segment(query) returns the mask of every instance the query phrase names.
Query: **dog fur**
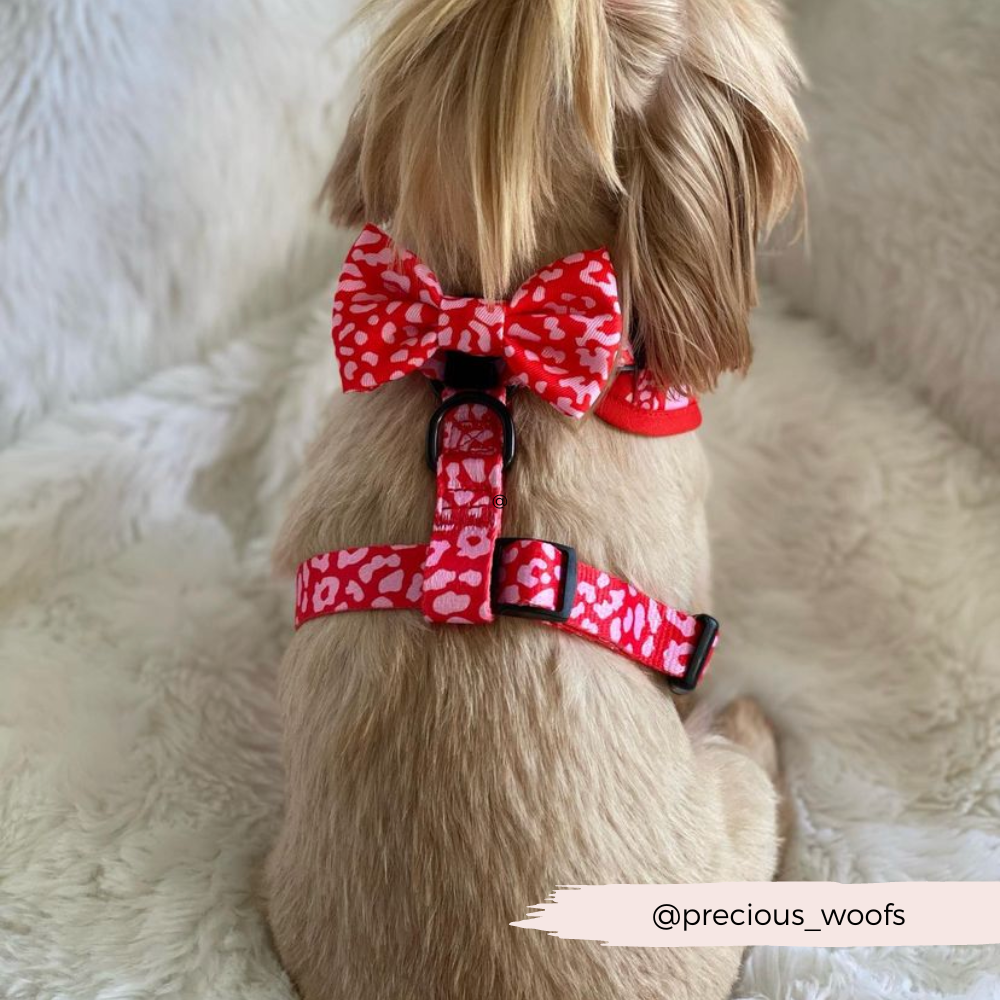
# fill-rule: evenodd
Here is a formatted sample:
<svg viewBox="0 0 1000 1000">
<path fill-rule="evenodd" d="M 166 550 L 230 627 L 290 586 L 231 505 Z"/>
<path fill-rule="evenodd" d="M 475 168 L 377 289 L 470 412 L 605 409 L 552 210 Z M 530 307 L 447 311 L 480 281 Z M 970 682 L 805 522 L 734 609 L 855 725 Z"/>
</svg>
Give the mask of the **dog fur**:
<svg viewBox="0 0 1000 1000">
<path fill-rule="evenodd" d="M 764 880 L 774 876 L 778 851 L 775 741 L 766 721 L 752 703 L 735 703 L 707 734 L 687 730 L 660 679 L 613 654 L 534 623 L 505 619 L 488 628 L 432 628 L 414 613 L 340 615 L 311 622 L 293 638 L 281 670 L 287 788 L 285 821 L 264 876 L 270 924 L 283 963 L 305 999 L 536 1000 L 727 996 L 739 967 L 739 949 L 607 949 L 593 943 L 556 940 L 507 926 L 559 884 Z M 795 146 L 802 130 L 789 93 L 797 75 L 770 6 L 760 0 L 413 0 L 388 7 L 355 117 L 327 187 L 338 219 L 383 221 L 400 241 L 429 262 L 452 293 L 504 295 L 531 270 L 574 250 L 608 244 L 618 267 L 626 317 L 651 367 L 667 383 L 702 389 L 751 358 L 746 318 L 754 297 L 753 253 L 758 233 L 786 209 L 799 184 Z M 710 608 L 710 569 L 704 509 L 709 470 L 695 435 L 650 440 L 626 435 L 595 419 L 571 422 L 526 393 L 514 401 L 520 454 L 507 479 L 504 533 L 565 540 L 588 562 L 607 568 L 667 602 L 697 610 Z M 432 520 L 433 492 L 423 460 L 423 436 L 436 402 L 427 383 L 410 378 L 365 396 L 337 400 L 309 458 L 308 477 L 290 512 L 276 554 L 283 570 L 321 551 L 357 545 L 424 541 Z"/>
</svg>

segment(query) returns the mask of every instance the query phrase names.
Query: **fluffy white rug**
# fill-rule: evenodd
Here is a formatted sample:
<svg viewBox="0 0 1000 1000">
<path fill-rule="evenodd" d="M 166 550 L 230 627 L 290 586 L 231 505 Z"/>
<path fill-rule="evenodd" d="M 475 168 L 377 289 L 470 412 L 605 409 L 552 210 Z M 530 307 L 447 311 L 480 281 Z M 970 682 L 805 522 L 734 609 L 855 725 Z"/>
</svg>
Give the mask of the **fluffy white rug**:
<svg viewBox="0 0 1000 1000">
<path fill-rule="evenodd" d="M 26 140 L 0 157 L 0 262 L 5 268 L 0 297 L 0 418 L 9 443 L 0 453 L 0 996 L 16 1000 L 291 996 L 249 899 L 249 873 L 274 833 L 281 801 L 272 684 L 289 625 L 289 589 L 268 577 L 267 544 L 301 460 L 300 447 L 333 392 L 326 295 L 303 290 L 329 284 L 339 262 L 338 238 L 310 219 L 309 204 L 337 130 L 325 107 L 342 64 L 304 83 L 293 61 L 320 72 L 330 5 L 304 0 L 269 0 L 237 10 L 221 0 L 142 4 L 16 0 L 0 19 L 0 74 L 31 34 L 37 75 L 0 108 L 0 137 Z M 759 359 L 750 378 L 707 402 L 707 440 L 716 463 L 717 605 L 727 633 L 711 696 L 754 691 L 781 726 L 799 826 L 791 861 L 796 877 L 851 880 L 1000 878 L 1000 471 L 906 390 L 890 384 L 847 345 L 774 305 L 758 321 Z M 1000 996 L 1000 952 L 989 949 L 852 950 L 759 950 L 749 958 L 741 994 L 787 1000 Z M 47 91 L 71 103 L 105 90 L 116 99 L 94 107 L 92 120 L 38 103 Z M 157 157 L 159 148 L 171 163 L 152 179 L 135 180 Z M 50 152 L 66 147 L 81 169 L 57 169 Z M 197 86 L 175 65 L 180 56 L 201 66 Z M 190 104 L 157 103 L 180 87 Z M 94 168 L 121 158 L 120 174 Z"/>
<path fill-rule="evenodd" d="M 67 400 L 92 399 L 127 386 L 168 364 L 191 360 L 232 337 L 247 322 L 296 303 L 325 283 L 332 254 L 331 232 L 313 208 L 346 111 L 343 89 L 353 63 L 354 39 L 342 32 L 354 0 L 4 0 L 0 12 L 0 445 Z"/>
</svg>

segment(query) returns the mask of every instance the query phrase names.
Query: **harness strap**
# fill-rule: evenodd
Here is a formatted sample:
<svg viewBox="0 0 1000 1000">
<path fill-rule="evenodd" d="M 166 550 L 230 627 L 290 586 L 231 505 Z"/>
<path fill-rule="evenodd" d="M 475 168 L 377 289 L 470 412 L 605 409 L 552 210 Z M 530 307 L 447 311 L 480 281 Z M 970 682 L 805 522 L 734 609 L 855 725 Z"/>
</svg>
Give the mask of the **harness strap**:
<svg viewBox="0 0 1000 1000">
<path fill-rule="evenodd" d="M 578 561 L 574 549 L 535 539 L 500 539 L 496 545 L 490 575 L 490 614 L 535 618 L 570 634 L 595 641 L 617 653 L 669 677 L 674 687 L 685 692 L 696 688 L 710 660 L 717 641 L 718 623 L 707 615 L 692 616 L 656 600 L 615 576 Z M 299 567 L 297 581 L 296 629 L 312 619 L 333 614 L 374 610 L 424 610 L 428 582 L 438 570 L 431 545 L 383 545 L 334 551 L 312 558 Z M 453 580 L 436 589 L 438 599 L 452 592 Z"/>
<path fill-rule="evenodd" d="M 299 566 L 295 627 L 320 616 L 356 610 L 419 609 L 429 623 L 455 625 L 489 624 L 499 615 L 533 618 L 592 641 L 668 676 L 677 690 L 694 690 L 714 651 L 719 625 L 707 615 L 692 616 L 666 606 L 614 576 L 578 562 L 575 549 L 536 539 L 499 539 L 504 504 L 503 475 L 515 455 L 515 428 L 506 404 L 507 386 L 525 387 L 563 413 L 580 419 L 595 406 L 610 379 L 614 382 L 597 411 L 606 422 L 635 433 L 659 436 L 691 430 L 701 421 L 697 402 L 679 393 L 662 391 L 647 373 L 635 369 L 636 357 L 622 342 L 622 318 L 613 266 L 606 250 L 574 254 L 535 274 L 506 302 L 446 295 L 434 274 L 411 253 L 395 246 L 387 234 L 369 225 L 351 249 L 335 296 L 333 336 L 345 391 L 368 391 L 419 371 L 441 385 L 441 404 L 429 422 L 427 462 L 437 478 L 434 518 L 429 545 L 352 548 L 318 555 Z M 613 380 L 616 354 L 621 346 L 626 370 Z"/>
<path fill-rule="evenodd" d="M 491 605 L 491 579 L 493 552 L 500 529 L 502 510 L 493 500 L 502 494 L 505 427 L 501 414 L 505 414 L 506 391 L 503 387 L 480 392 L 463 392 L 446 388 L 442 393 L 442 404 L 430 432 L 432 436 L 430 461 L 436 466 L 436 497 L 433 527 L 424 565 L 422 612 L 428 622 L 457 625 L 486 624 L 495 621 Z M 500 405 L 492 409 L 490 399 Z"/>
</svg>

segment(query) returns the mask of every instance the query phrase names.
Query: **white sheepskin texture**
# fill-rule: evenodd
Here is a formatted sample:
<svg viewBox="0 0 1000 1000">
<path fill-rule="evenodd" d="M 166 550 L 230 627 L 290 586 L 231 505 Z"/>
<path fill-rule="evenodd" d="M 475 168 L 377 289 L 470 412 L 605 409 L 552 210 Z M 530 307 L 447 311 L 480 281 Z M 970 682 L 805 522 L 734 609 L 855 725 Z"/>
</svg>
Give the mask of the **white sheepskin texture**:
<svg viewBox="0 0 1000 1000">
<path fill-rule="evenodd" d="M 280 311 L 326 283 L 334 236 L 314 207 L 345 117 L 343 92 L 353 63 L 354 37 L 343 30 L 354 4 L 332 0 L 4 0 L 0 16 L 0 445 L 61 404 L 122 390 L 157 369 L 193 359 L 237 334 L 248 320 Z"/>
<path fill-rule="evenodd" d="M 869 352 L 890 375 L 905 380 L 927 398 L 967 436 L 1000 457 L 1000 2 L 989 0 L 793 0 L 792 30 L 811 82 L 801 102 L 809 128 L 809 241 L 776 261 L 771 271 L 797 308 L 816 317 Z"/>
<path fill-rule="evenodd" d="M 309 439 L 336 389 L 329 335 L 329 294 L 348 236 L 326 229 L 312 206 L 344 119 L 347 41 L 330 43 L 344 5 L 316 0 L 149 0 L 10 0 L 0 13 L 0 322 L 0 925 L 0 996 L 7 1000 L 288 1000 L 292 995 L 253 904 L 253 874 L 276 832 L 282 803 L 274 676 L 291 628 L 291 584 L 271 579 L 267 552 Z M 772 299 L 757 319 L 758 359 L 748 380 L 730 383 L 706 403 L 706 440 L 716 469 L 711 513 L 716 539 L 716 608 L 726 633 L 706 696 L 718 704 L 742 692 L 759 698 L 781 732 L 795 821 L 789 876 L 849 881 L 1000 879 L 1000 467 L 909 385 L 893 380 L 856 345 Z M 986 1000 L 1000 995 L 1000 950 L 983 948 L 809 950 L 751 951 L 737 995 L 775 1000 Z"/>
</svg>

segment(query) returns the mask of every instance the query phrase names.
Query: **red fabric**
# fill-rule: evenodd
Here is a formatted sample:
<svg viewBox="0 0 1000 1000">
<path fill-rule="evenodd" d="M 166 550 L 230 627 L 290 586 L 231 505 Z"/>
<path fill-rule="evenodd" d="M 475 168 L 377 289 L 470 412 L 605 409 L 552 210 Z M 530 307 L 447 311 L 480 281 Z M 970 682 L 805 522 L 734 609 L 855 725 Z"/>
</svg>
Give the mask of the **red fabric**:
<svg viewBox="0 0 1000 1000">
<path fill-rule="evenodd" d="M 597 406 L 596 415 L 608 423 L 626 432 L 655 437 L 670 436 L 694 430 L 701 425 L 702 417 L 697 400 L 673 389 L 665 390 L 658 387 L 647 371 L 619 371 L 610 389 Z"/>
<path fill-rule="evenodd" d="M 507 384 L 527 387 L 569 416 L 580 417 L 592 408 L 611 377 L 622 338 L 622 321 L 613 266 L 606 249 L 571 255 L 532 276 L 507 303 L 445 295 L 435 274 L 411 252 L 395 246 L 389 236 L 371 224 L 365 228 L 348 255 L 334 300 L 333 337 L 345 391 L 367 391 L 433 365 L 445 351 L 458 351 L 477 356 L 504 358 L 507 366 Z"/>
<path fill-rule="evenodd" d="M 699 624 L 696 618 L 657 601 L 618 578 L 585 564 L 578 564 L 575 596 L 569 621 L 556 627 L 598 642 L 636 662 L 673 677 L 683 677 L 698 638 Z M 497 584 L 497 601 L 503 604 L 527 605 L 552 610 L 558 606 L 564 559 L 556 546 L 540 540 L 526 539 L 512 542 L 502 552 Z"/>
<path fill-rule="evenodd" d="M 490 586 L 493 552 L 500 528 L 502 509 L 493 502 L 503 491 L 502 430 L 498 417 L 483 404 L 461 404 L 445 414 L 440 434 L 440 449 L 436 473 L 437 495 L 432 533 L 424 566 L 422 611 L 429 622 L 463 625 L 490 623 L 495 619 L 490 606 Z M 506 391 L 500 388 L 492 393 L 502 404 L 505 400 Z M 442 397 L 443 404 L 456 394 L 447 389 Z"/>
<path fill-rule="evenodd" d="M 296 628 L 316 617 L 338 613 L 367 610 L 399 610 L 420 608 L 423 579 L 422 570 L 427 554 L 427 545 L 411 546 L 384 546 L 351 548 L 316 556 L 301 564 L 298 569 L 296 584 Z"/>
<path fill-rule="evenodd" d="M 698 638 L 699 624 L 696 618 L 659 602 L 618 578 L 580 562 L 571 618 L 565 623 L 545 623 L 564 631 L 599 643 L 633 661 L 674 678 L 683 678 Z M 344 612 L 386 609 L 421 610 L 431 554 L 428 545 L 395 546 L 391 545 L 344 550 L 315 557 L 298 567 L 296 628 L 317 617 Z M 557 604 L 563 568 L 560 550 L 545 541 L 525 540 L 508 544 L 502 553 L 496 589 L 497 601 L 552 609 Z"/>
</svg>

